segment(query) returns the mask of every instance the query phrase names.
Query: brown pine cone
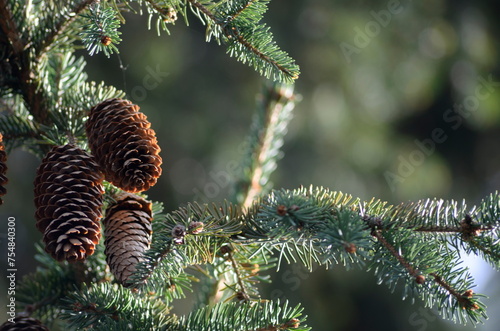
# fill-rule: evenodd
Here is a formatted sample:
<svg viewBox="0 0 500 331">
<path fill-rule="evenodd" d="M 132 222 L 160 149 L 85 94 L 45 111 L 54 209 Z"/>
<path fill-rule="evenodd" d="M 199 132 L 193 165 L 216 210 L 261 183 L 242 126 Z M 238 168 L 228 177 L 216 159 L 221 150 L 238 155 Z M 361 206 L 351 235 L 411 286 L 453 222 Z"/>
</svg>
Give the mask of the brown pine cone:
<svg viewBox="0 0 500 331">
<path fill-rule="evenodd" d="M 7 321 L 0 326 L 0 331 L 49 331 L 49 329 L 45 326 L 38 320 L 34 318 L 28 317 L 21 317 L 19 316 L 14 318 L 14 323 Z"/>
<path fill-rule="evenodd" d="M 150 128 L 151 124 L 143 113 L 139 112 L 140 107 L 127 100 L 113 98 L 106 100 L 92 108 L 86 126 L 86 131 L 90 149 L 103 170 L 106 180 L 125 191 L 133 193 L 144 191 L 155 185 L 162 171 L 161 166 L 162 160 L 159 154 L 160 150 L 157 141 L 154 130 Z"/>
<path fill-rule="evenodd" d="M 5 176 L 7 169 L 6 163 L 7 159 L 7 155 L 3 144 L 3 136 L 0 132 L 0 197 L 4 195 L 6 194 L 6 190 L 4 186 L 8 183 L 8 180 L 6 176 Z M 0 205 L 2 205 L 4 201 L 0 198 Z"/>
<path fill-rule="evenodd" d="M 34 184 L 37 227 L 44 235 L 45 250 L 57 260 L 67 260 L 71 262 L 84 259 L 88 256 L 92 255 L 101 235 L 100 230 L 100 224 L 103 188 L 102 184 L 103 174 L 92 156 L 78 147 L 73 145 L 55 146 L 46 156 L 38 168 Z"/>
<path fill-rule="evenodd" d="M 104 232 L 105 240 L 105 253 L 107 262 L 115 278 L 122 284 L 126 286 L 130 286 L 129 278 L 136 269 L 136 264 L 142 261 L 144 253 L 149 247 L 152 233 L 152 204 L 144 199 L 136 195 L 128 193 L 123 193 L 116 198 L 116 202 L 109 207 L 106 212 L 106 216 L 103 222 L 105 228 Z"/>
</svg>

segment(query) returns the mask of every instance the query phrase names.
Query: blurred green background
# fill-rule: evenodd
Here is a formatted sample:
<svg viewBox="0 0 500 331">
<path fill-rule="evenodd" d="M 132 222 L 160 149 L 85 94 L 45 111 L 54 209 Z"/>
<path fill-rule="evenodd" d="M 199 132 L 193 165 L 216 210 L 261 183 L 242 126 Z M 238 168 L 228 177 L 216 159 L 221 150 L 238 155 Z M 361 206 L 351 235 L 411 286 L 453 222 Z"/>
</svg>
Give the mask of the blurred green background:
<svg viewBox="0 0 500 331">
<path fill-rule="evenodd" d="M 375 197 L 395 203 L 434 197 L 476 203 L 500 185 L 500 108 L 499 23 L 496 2 L 431 0 L 415 1 L 381 1 L 273 0 L 265 17 L 279 45 L 298 61 L 302 73 L 296 84 L 296 92 L 300 95 L 284 146 L 284 156 L 272 178 L 275 188 L 316 185 L 342 191 L 364 199 Z M 92 58 L 80 51 L 88 60 L 88 72 L 91 80 L 103 81 L 126 91 L 129 99 L 138 104 L 147 115 L 157 133 L 164 163 L 164 174 L 156 186 L 149 191 L 149 198 L 164 202 L 168 211 L 191 200 L 220 201 L 227 196 L 230 185 L 216 181 L 221 172 L 233 175 L 227 165 L 242 158 L 241 145 L 249 128 L 257 96 L 264 80 L 252 69 L 226 55 L 224 47 L 204 41 L 204 29 L 192 15 L 187 27 L 181 18 L 170 27 L 171 35 L 147 30 L 147 16 L 126 15 L 119 58 L 115 55 L 108 59 L 102 53 Z M 311 275 L 299 266 L 289 266 L 273 274 L 273 286 L 263 286 L 263 297 L 289 299 L 293 303 L 303 302 L 309 325 L 315 330 L 466 330 L 471 328 L 442 321 L 420 303 L 401 301 L 401 292 L 389 293 L 386 287 L 377 285 L 371 273 L 335 267 L 327 271 L 320 267 Z M 33 243 L 41 239 L 33 224 L 32 182 L 39 160 L 21 151 L 15 151 L 9 158 L 9 192 L 0 211 L 1 217 L 16 216 L 20 276 L 34 269 Z M 489 294 L 487 303 L 490 319 L 477 330 L 498 330 L 500 305 L 500 275 L 475 259 L 467 259 L 479 286 L 475 291 Z M 190 303 L 188 298 L 180 312 L 187 311 Z"/>
</svg>

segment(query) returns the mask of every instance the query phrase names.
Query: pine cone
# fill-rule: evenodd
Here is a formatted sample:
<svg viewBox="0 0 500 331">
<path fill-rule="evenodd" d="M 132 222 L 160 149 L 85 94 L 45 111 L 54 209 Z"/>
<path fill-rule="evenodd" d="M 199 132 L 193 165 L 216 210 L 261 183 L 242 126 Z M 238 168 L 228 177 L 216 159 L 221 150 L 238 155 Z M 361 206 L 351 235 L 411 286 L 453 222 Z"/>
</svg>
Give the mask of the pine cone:
<svg viewBox="0 0 500 331">
<path fill-rule="evenodd" d="M 89 146 L 97 161 L 102 167 L 106 180 L 125 191 L 133 193 L 144 191 L 155 185 L 162 171 L 161 166 L 162 160 L 159 155 L 160 149 L 158 145 L 154 130 L 150 128 L 151 124 L 143 113 L 139 112 L 139 106 L 132 104 L 129 100 L 115 99 L 106 100 L 92 108 L 86 126 L 86 130 Z"/>
<path fill-rule="evenodd" d="M 136 195 L 128 193 L 123 193 L 116 198 L 116 202 L 109 207 L 106 212 L 106 216 L 103 222 L 105 228 L 104 232 L 105 240 L 105 249 L 106 259 L 111 271 L 117 280 L 122 284 L 126 286 L 130 286 L 129 278 L 136 269 L 136 264 L 142 261 L 144 252 L 148 249 L 150 244 L 152 231 L 151 223 L 152 221 L 152 204 L 144 199 Z"/>
<path fill-rule="evenodd" d="M 3 143 L 3 137 L 1 133 L 0 134 L 0 197 L 4 195 L 6 194 L 6 190 L 4 186 L 8 181 L 7 177 L 5 176 L 7 169 L 7 167 L 5 163 L 7 160 L 7 156 Z M 4 201 L 0 198 L 0 205 L 2 205 Z"/>
<path fill-rule="evenodd" d="M 45 250 L 57 260 L 75 261 L 84 259 L 88 256 L 92 255 L 101 235 L 99 221 L 101 217 L 102 195 L 104 191 L 102 184 L 103 175 L 93 157 L 78 147 L 73 145 L 55 146 L 46 156 L 38 169 L 34 184 L 37 227 L 44 235 Z"/>
<path fill-rule="evenodd" d="M 38 320 L 34 318 L 28 317 L 21 317 L 17 316 L 19 317 L 14 318 L 14 323 L 7 321 L 0 326 L 0 331 L 49 331 L 49 329 L 45 326 Z"/>
</svg>

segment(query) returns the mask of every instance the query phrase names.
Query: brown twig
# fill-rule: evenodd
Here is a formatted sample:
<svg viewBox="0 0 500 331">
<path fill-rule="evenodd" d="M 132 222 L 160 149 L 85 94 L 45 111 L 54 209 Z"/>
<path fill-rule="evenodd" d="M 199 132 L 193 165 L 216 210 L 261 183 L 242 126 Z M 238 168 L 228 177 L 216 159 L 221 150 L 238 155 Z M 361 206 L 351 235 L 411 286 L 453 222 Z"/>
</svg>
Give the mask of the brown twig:
<svg viewBox="0 0 500 331">
<path fill-rule="evenodd" d="M 240 289 L 237 294 L 238 299 L 240 299 L 240 301 L 247 302 L 250 300 L 247 290 L 244 284 L 240 273 L 238 267 L 238 263 L 234 257 L 233 253 L 232 255 L 232 250 L 228 250 L 228 257 L 231 262 L 233 270 L 236 276 L 238 285 Z"/>
<path fill-rule="evenodd" d="M 410 265 L 410 263 L 403 258 L 403 256 L 399 254 L 394 246 L 388 242 L 382 234 L 381 230 L 374 230 L 373 232 L 372 230 L 372 235 L 377 238 L 377 239 L 398 261 L 408 272 L 410 275 L 416 279 L 420 275 L 418 271 Z"/>
<path fill-rule="evenodd" d="M 12 13 L 7 3 L 7 0 L 0 0 L 0 17 L 3 17 L 0 20 L 0 27 L 3 31 L 11 45 L 14 55 L 18 55 L 22 53 L 26 46 L 22 39 L 22 35 L 18 29 L 17 24 L 14 22 Z"/>
<path fill-rule="evenodd" d="M 465 309 L 469 309 L 474 310 L 480 308 L 476 305 L 478 304 L 473 303 L 471 299 L 468 295 L 460 293 L 450 286 L 447 282 L 442 279 L 442 277 L 435 273 L 428 274 L 434 277 L 434 281 L 443 288 L 449 293 L 457 300 L 461 307 Z"/>
<path fill-rule="evenodd" d="M 266 327 L 257 329 L 257 330 L 254 331 L 272 331 L 287 330 L 290 328 L 298 328 L 300 325 L 300 320 L 293 318 L 285 323 L 278 325 L 270 325 Z"/>
<path fill-rule="evenodd" d="M 419 232 L 438 233 L 461 233 L 462 237 L 465 241 L 469 241 L 481 233 L 479 232 L 492 230 L 495 228 L 491 226 L 484 226 L 480 224 L 473 221 L 470 215 L 465 215 L 464 219 L 460 222 L 460 226 L 424 226 L 413 228 L 414 230 Z"/>
</svg>

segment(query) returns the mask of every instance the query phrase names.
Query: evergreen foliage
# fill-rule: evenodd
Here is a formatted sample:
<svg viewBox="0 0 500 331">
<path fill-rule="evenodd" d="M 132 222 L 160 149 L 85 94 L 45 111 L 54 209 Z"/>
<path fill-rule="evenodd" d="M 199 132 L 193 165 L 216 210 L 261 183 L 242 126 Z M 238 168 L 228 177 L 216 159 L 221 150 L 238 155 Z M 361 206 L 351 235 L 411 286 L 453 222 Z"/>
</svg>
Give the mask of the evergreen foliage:
<svg viewBox="0 0 500 331">
<path fill-rule="evenodd" d="M 242 162 L 242 172 L 236 180 L 229 200 L 219 204 L 194 202 L 165 213 L 161 203 L 153 202 L 152 243 L 128 280 L 127 289 L 119 284 L 107 268 L 102 239 L 94 254 L 79 262 L 57 262 L 39 247 L 37 257 L 41 267 L 19 283 L 17 291 L 17 310 L 38 318 L 51 327 L 57 324 L 68 330 L 309 330 L 301 306 L 291 307 L 287 301 L 270 301 L 260 295 L 257 284 L 269 281 L 269 273 L 283 263 L 300 262 L 311 271 L 316 264 L 328 267 L 337 264 L 371 270 L 392 291 L 402 291 L 402 297 L 423 301 L 426 306 L 436 308 L 446 318 L 463 323 L 481 323 L 486 317 L 486 307 L 479 299 L 484 295 L 473 293 L 474 282 L 467 269 L 461 266 L 460 249 L 485 259 L 496 269 L 500 270 L 500 196 L 497 191 L 489 195 L 480 203 L 471 207 L 462 202 L 429 199 L 393 206 L 381 200 L 362 201 L 350 195 L 320 187 L 271 190 L 269 179 L 281 154 L 283 139 L 297 98 L 290 83 L 298 77 L 299 70 L 291 58 L 276 45 L 268 28 L 261 22 L 270 0 L 211 1 L 207 0 L 85 0 L 61 1 L 0 0 L 0 93 L 2 97 L 0 127 L 8 151 L 21 146 L 42 158 L 53 145 L 74 144 L 88 151 L 85 127 L 89 110 L 106 99 L 123 97 L 124 93 L 110 86 L 87 81 L 84 58 L 75 58 L 74 51 L 82 43 L 91 55 L 101 52 L 108 56 L 119 51 L 120 25 L 126 23 L 121 13 L 127 11 L 149 14 L 150 25 L 155 18 L 157 31 L 168 29 L 180 13 L 186 21 L 191 12 L 206 25 L 206 38 L 226 45 L 229 55 L 249 64 L 263 75 L 277 81 L 264 87 L 247 141 L 247 152 Z M 177 301 L 196 287 L 197 291 L 192 313 L 179 317 L 170 311 Z M 109 183 L 105 183 L 104 210 L 121 190 Z"/>
</svg>

